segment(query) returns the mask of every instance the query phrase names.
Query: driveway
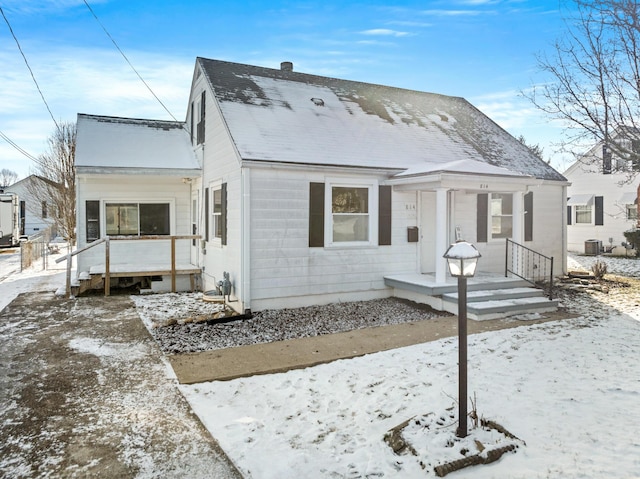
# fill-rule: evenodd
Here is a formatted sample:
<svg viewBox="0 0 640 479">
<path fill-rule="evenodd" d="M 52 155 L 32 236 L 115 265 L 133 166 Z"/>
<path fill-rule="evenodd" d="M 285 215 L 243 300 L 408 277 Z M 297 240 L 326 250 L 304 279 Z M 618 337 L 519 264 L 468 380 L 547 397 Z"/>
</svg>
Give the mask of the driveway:
<svg viewBox="0 0 640 479">
<path fill-rule="evenodd" d="M 139 318 L 129 296 L 90 297 L 67 300 L 48 293 L 22 293 L 0 313 L 0 477 L 22 478 L 33 477 L 97 477 L 104 478 L 151 477 L 174 478 L 240 478 L 238 471 L 192 412 L 188 404 L 176 387 L 177 382 L 158 348 Z"/>
</svg>

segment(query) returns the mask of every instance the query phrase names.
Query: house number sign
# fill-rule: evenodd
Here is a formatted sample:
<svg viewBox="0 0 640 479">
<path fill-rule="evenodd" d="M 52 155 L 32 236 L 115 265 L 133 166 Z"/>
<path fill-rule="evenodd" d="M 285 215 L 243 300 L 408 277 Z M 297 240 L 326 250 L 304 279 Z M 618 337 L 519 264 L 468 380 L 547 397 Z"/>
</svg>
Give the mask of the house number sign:
<svg viewBox="0 0 640 479">
<path fill-rule="evenodd" d="M 487 184 L 482 183 L 481 185 L 480 183 L 480 189 L 489 189 L 489 185 Z"/>
</svg>

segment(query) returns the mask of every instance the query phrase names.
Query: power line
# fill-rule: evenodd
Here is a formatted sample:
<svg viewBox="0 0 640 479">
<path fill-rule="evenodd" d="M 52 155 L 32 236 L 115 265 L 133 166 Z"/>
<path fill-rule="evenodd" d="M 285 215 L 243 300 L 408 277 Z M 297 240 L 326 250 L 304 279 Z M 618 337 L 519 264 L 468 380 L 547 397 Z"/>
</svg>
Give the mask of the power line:
<svg viewBox="0 0 640 479">
<path fill-rule="evenodd" d="M 85 4 L 95 19 L 112 42 L 116 48 L 131 68 L 146 87 L 154 97 L 171 117 L 174 121 L 178 121 L 170 111 L 159 98 L 135 68 L 113 38 L 99 19 L 91 7 L 88 3 L 87 0 L 83 0 Z"/>
<path fill-rule="evenodd" d="M 25 150 L 18 145 L 8 137 L 1 131 L 0 132 L 0 137 L 5 140 L 8 144 L 15 148 L 20 153 L 33 161 L 39 161 L 34 156 L 30 154 Z"/>
<path fill-rule="evenodd" d="M 0 11 L 16 43 L 19 50 L 30 73 L 34 83 L 57 129 L 59 129 L 59 126 L 55 119 L 49 106 L 41 90 L 33 72 L 24 53 L 18 40 L 10 24 L 10 23 L 3 10 L 0 6 Z"/>
</svg>

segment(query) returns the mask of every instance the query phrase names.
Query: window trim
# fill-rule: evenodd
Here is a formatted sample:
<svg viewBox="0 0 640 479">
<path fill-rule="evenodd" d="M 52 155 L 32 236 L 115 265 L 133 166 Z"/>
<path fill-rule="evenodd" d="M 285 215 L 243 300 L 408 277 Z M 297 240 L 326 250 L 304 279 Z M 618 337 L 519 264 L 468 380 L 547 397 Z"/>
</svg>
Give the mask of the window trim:
<svg viewBox="0 0 640 479">
<path fill-rule="evenodd" d="M 207 229 L 208 239 L 213 245 L 222 246 L 227 245 L 227 223 L 228 219 L 227 190 L 227 183 L 222 181 L 217 181 L 209 184 L 207 196 L 207 200 L 210 205 L 206 213 L 209 220 L 210 219 Z M 216 214 L 215 209 L 215 202 L 214 200 L 216 191 L 220 191 L 220 201 L 221 210 L 219 214 Z M 219 237 L 216 233 L 216 222 L 217 220 L 220 224 L 221 229 Z"/>
<path fill-rule="evenodd" d="M 488 242 L 495 242 L 504 241 L 506 238 L 513 239 L 514 233 L 514 192 L 505 192 L 495 191 L 488 193 L 487 204 L 487 236 Z M 511 213 L 509 214 L 493 215 L 492 210 L 492 202 L 494 194 L 499 195 L 511 195 Z M 509 236 L 494 236 L 493 229 L 493 217 L 511 217 L 511 232 Z"/>
<path fill-rule="evenodd" d="M 378 247 L 379 225 L 379 183 L 377 179 L 350 178 L 326 178 L 324 184 L 325 191 L 324 200 L 324 247 L 327 248 L 337 249 L 371 247 Z M 333 224 L 332 193 L 334 187 L 359 188 L 368 188 L 368 228 L 369 236 L 367 241 L 333 241 Z"/>
<path fill-rule="evenodd" d="M 144 236 L 140 234 L 140 217 L 138 216 L 138 235 L 109 235 L 107 232 L 107 213 L 106 211 L 107 205 L 116 204 L 137 204 L 139 212 L 139 204 L 169 204 L 169 233 L 166 235 L 157 235 L 160 236 L 170 236 L 175 235 L 176 228 L 175 223 L 176 219 L 175 208 L 175 200 L 166 198 L 164 199 L 156 198 L 152 199 L 144 198 L 133 199 L 127 198 L 109 198 L 100 200 L 100 230 L 103 231 L 105 236 L 115 237 L 120 236 Z"/>
</svg>

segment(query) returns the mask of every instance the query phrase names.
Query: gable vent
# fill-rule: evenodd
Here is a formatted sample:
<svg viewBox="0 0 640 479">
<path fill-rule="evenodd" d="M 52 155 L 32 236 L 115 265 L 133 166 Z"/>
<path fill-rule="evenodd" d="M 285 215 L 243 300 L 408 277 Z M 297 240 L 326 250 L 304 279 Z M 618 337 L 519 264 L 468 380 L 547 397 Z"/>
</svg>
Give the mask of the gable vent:
<svg viewBox="0 0 640 479">
<path fill-rule="evenodd" d="M 281 71 L 292 72 L 293 70 L 293 63 L 291 62 L 286 61 L 281 63 L 280 65 Z"/>
</svg>

